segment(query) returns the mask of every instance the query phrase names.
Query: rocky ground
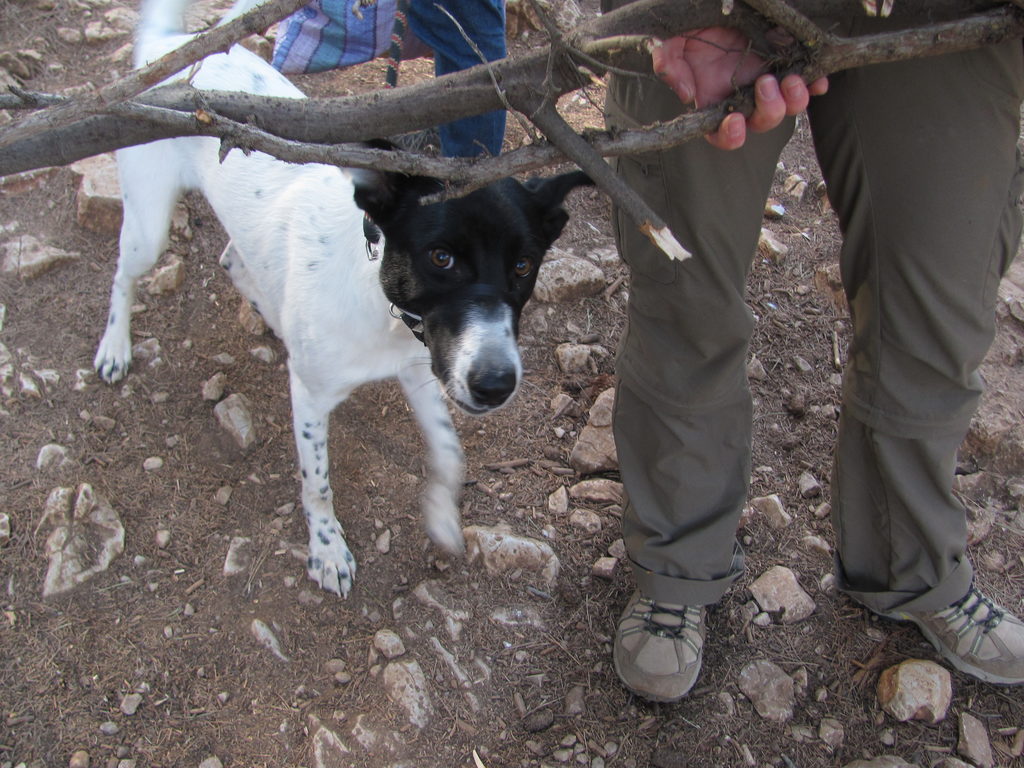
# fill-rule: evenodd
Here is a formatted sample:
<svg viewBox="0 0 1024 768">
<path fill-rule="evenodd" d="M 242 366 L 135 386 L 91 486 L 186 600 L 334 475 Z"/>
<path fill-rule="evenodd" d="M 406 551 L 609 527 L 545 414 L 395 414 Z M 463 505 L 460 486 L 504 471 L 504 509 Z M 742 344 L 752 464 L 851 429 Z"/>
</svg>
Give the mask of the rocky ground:
<svg viewBox="0 0 1024 768">
<path fill-rule="evenodd" d="M 1024 697 L 948 672 L 915 630 L 873 618 L 834 591 L 830 572 L 829 471 L 848 321 L 834 281 L 838 236 L 802 122 L 779 170 L 747 296 L 758 318 L 749 370 L 756 401 L 756 447 L 750 506 L 739 533 L 748 554 L 748 574 L 710 615 L 705 670 L 694 694 L 676 706 L 652 706 L 632 698 L 618 684 L 610 663 L 611 628 L 632 586 L 618 531 L 621 495 L 608 425 L 615 348 L 630 282 L 611 245 L 606 201 L 596 192 L 575 195 L 571 220 L 522 323 L 526 382 L 515 404 L 484 420 L 455 416 L 469 461 L 463 513 L 470 545 L 466 559 L 444 558 L 422 536 L 417 508 L 423 480 L 422 447 L 400 391 L 390 383 L 363 388 L 336 411 L 331 447 L 336 503 L 361 569 L 347 601 L 322 593 L 305 577 L 283 347 L 259 325 L 214 263 L 225 237 L 202 200 L 191 196 L 181 207 L 169 251 L 135 307 L 136 367 L 121 385 L 103 386 L 89 370 L 116 256 L 117 205 L 111 202 L 107 159 L 0 180 L 0 606 L 0 767 L 27 766 L 488 766 L 899 766 L 1016 765 L 1024 749 Z M 1003 285 L 999 337 L 984 371 L 990 390 L 964 449 L 957 486 L 971 513 L 972 552 L 982 585 L 1008 608 L 1024 611 L 1022 397 L 1024 268 L 1017 268 Z M 102 85 L 124 72 L 135 4 L 113 0 L 14 0 L 0 6 L 0 77 L 50 92 Z M 383 68 L 376 65 L 299 80 L 311 94 L 344 93 L 379 86 Z M 600 87 L 562 104 L 576 126 L 600 125 Z M 427 77 L 429 64 L 411 61 L 402 77 Z"/>
</svg>

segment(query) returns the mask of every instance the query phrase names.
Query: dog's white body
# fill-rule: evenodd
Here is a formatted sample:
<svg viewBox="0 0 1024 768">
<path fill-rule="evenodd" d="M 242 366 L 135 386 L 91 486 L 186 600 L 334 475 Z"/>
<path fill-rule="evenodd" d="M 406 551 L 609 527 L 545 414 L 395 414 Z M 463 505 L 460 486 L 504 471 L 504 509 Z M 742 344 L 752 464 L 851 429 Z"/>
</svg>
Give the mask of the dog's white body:
<svg viewBox="0 0 1024 768">
<path fill-rule="evenodd" d="M 189 137 L 123 149 L 116 153 L 124 201 L 124 223 L 107 327 L 94 362 L 103 379 L 115 382 L 125 374 L 131 359 L 130 312 L 136 281 L 152 268 L 166 246 L 173 208 L 183 190 L 200 189 L 232 240 L 221 260 L 240 292 L 251 301 L 287 347 L 294 426 L 302 475 L 302 498 L 309 528 L 308 575 L 325 589 L 346 596 L 355 572 L 355 562 L 334 512 L 328 473 L 327 435 L 329 413 L 361 383 L 397 376 L 423 430 L 432 468 L 424 503 L 427 532 L 437 544 L 456 552 L 463 544 L 456 504 L 462 481 L 462 452 L 446 405 L 431 369 L 429 351 L 390 310 L 379 281 L 380 259 L 369 260 L 362 224 L 363 212 L 353 203 L 354 181 L 336 167 L 286 164 L 264 154 L 233 151 L 220 163 L 218 139 Z M 190 81 L 199 89 L 233 90 L 301 99 L 303 94 L 259 57 L 237 45 L 228 52 L 205 59 Z M 187 41 L 161 13 L 181 13 L 183 3 L 149 1 L 150 11 L 144 9 L 136 53 L 136 66 L 156 58 Z M 502 334 L 489 334 L 484 343 L 520 365 L 511 325 Z M 242 0 L 231 13 L 233 17 L 255 3 Z"/>
</svg>

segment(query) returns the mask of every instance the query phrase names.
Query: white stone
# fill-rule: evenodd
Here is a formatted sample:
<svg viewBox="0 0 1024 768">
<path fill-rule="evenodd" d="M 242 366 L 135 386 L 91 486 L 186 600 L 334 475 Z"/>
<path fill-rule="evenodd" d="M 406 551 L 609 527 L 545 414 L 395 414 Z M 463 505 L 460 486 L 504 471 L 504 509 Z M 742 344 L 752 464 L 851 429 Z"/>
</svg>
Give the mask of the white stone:
<svg viewBox="0 0 1024 768">
<path fill-rule="evenodd" d="M 256 433 L 251 414 L 250 403 L 244 395 L 236 393 L 229 396 L 215 406 L 214 411 L 219 423 L 233 438 L 240 448 L 245 450 L 251 447 L 256 441 Z"/>
<path fill-rule="evenodd" d="M 105 235 L 117 235 L 120 231 L 123 215 L 123 208 L 117 168 L 114 156 L 111 152 L 76 161 L 70 167 L 73 174 L 78 177 L 78 187 L 76 199 L 78 224 L 86 229 Z"/>
<path fill-rule="evenodd" d="M 603 291 L 606 285 L 603 271 L 591 261 L 573 256 L 566 255 L 560 258 L 548 258 L 541 265 L 533 295 L 534 300 L 545 302 L 569 302 L 596 295 Z"/>
<path fill-rule="evenodd" d="M 250 629 L 254 637 L 259 644 L 269 650 L 281 661 L 288 662 L 289 658 L 282 652 L 279 640 L 274 632 L 266 623 L 259 619 L 253 619 Z"/>
<path fill-rule="evenodd" d="M 150 295 L 160 295 L 174 292 L 180 289 L 183 283 L 185 275 L 183 262 L 175 256 L 165 265 L 156 270 L 147 282 L 146 289 Z"/>
<path fill-rule="evenodd" d="M 205 381 L 202 386 L 201 393 L 203 399 L 209 401 L 215 402 L 220 400 L 223 395 L 227 380 L 227 375 L 223 372 L 218 372 Z"/>
<path fill-rule="evenodd" d="M 44 244 L 36 238 L 29 235 L 23 235 L 1 246 L 5 253 L 2 269 L 5 273 L 16 274 L 24 278 L 33 278 L 64 262 L 79 259 L 79 254 L 62 250 L 58 248 Z"/>
<path fill-rule="evenodd" d="M 792 518 L 785 509 L 780 497 L 776 493 L 766 496 L 758 497 L 751 500 L 750 505 L 754 512 L 763 517 L 770 527 L 779 530 L 786 528 L 792 523 Z"/>
<path fill-rule="evenodd" d="M 547 505 L 549 511 L 553 514 L 560 516 L 564 515 L 568 512 L 569 504 L 569 497 L 567 488 L 564 486 L 559 486 L 556 490 L 549 495 Z"/>
<path fill-rule="evenodd" d="M 618 482 L 604 478 L 596 478 L 581 481 L 570 487 L 568 493 L 571 498 L 579 501 L 597 504 L 617 504 L 623 502 L 623 484 Z"/>
<path fill-rule="evenodd" d="M 10 542 L 11 538 L 11 523 L 8 513 L 0 512 L 0 547 L 4 546 Z"/>
<path fill-rule="evenodd" d="M 921 768 L 915 763 L 909 763 L 900 757 L 891 755 L 883 755 L 875 758 L 855 760 L 845 765 L 844 768 Z"/>
<path fill-rule="evenodd" d="M 586 534 L 596 534 L 601 530 L 602 526 L 601 518 L 597 514 L 590 510 L 582 509 L 576 509 L 569 515 L 569 522 L 571 526 L 578 529 Z"/>
<path fill-rule="evenodd" d="M 445 594 L 443 587 L 438 581 L 428 580 L 417 585 L 413 592 L 414 596 L 424 605 L 440 612 L 445 623 L 448 633 L 452 640 L 458 642 L 460 638 L 463 625 L 471 616 L 469 612 L 450 605 L 450 597 Z"/>
<path fill-rule="evenodd" d="M 388 660 L 393 659 L 405 654 L 406 650 L 404 645 L 399 635 L 392 630 L 388 629 L 381 629 L 375 633 L 373 640 L 374 647 L 384 655 Z"/>
<path fill-rule="evenodd" d="M 776 722 L 786 722 L 792 718 L 795 700 L 794 683 L 791 677 L 775 664 L 766 660 L 758 660 L 748 664 L 741 670 L 738 681 L 740 690 L 750 699 L 758 713 L 763 718 Z"/>
<path fill-rule="evenodd" d="M 761 228 L 758 245 L 758 250 L 761 256 L 775 262 L 781 261 L 789 254 L 789 247 L 782 242 L 773 232 L 766 228 Z"/>
<path fill-rule="evenodd" d="M 253 556 L 252 549 L 252 539 L 247 537 L 235 536 L 230 541 L 223 566 L 223 576 L 231 577 L 248 572 L 251 565 Z"/>
<path fill-rule="evenodd" d="M 131 716 L 135 714 L 142 701 L 142 695 L 138 693 L 132 693 L 124 696 L 120 703 L 120 709 L 123 714 L 127 716 Z"/>
<path fill-rule="evenodd" d="M 529 607 L 499 608 L 493 610 L 489 617 L 492 622 L 499 625 L 513 628 L 527 626 L 537 629 L 544 629 L 545 625 L 536 608 Z"/>
<path fill-rule="evenodd" d="M 433 706 L 430 699 L 426 679 L 418 662 L 412 659 L 401 659 L 387 664 L 382 675 L 382 684 L 389 699 L 403 709 L 410 723 L 417 728 L 422 729 L 428 724 L 433 711 Z"/>
<path fill-rule="evenodd" d="M 261 345 L 250 349 L 250 354 L 256 359 L 268 364 L 273 363 L 276 359 L 276 354 L 269 346 Z"/>
<path fill-rule="evenodd" d="M 37 454 L 36 465 L 37 470 L 44 472 L 60 468 L 69 462 L 67 455 L 67 449 L 59 444 L 51 443 L 43 446 Z"/>
<path fill-rule="evenodd" d="M 555 351 L 556 362 L 560 370 L 564 373 L 576 373 L 585 372 L 590 369 L 593 349 L 590 345 L 570 343 L 558 344 Z"/>
<path fill-rule="evenodd" d="M 467 560 L 470 564 L 481 562 L 487 572 L 496 575 L 503 575 L 518 569 L 537 573 L 547 587 L 552 586 L 557 579 L 561 563 L 548 543 L 517 534 L 506 526 L 491 527 L 483 526 L 470 526 L 463 529 L 466 545 Z"/>
<path fill-rule="evenodd" d="M 164 464 L 163 458 L 156 456 L 145 458 L 143 465 L 143 469 L 148 472 L 156 471 L 162 468 Z"/>
<path fill-rule="evenodd" d="M 46 597 L 66 592 L 107 569 L 112 561 L 124 551 L 124 528 L 116 513 L 105 499 L 95 493 L 90 485 L 83 484 L 78 487 L 74 500 L 71 488 L 55 488 L 50 492 L 39 527 L 49 524 L 55 526 L 46 541 L 44 551 L 50 562 L 41 594 Z"/>
<path fill-rule="evenodd" d="M 800 585 L 793 571 L 783 566 L 773 566 L 750 585 L 750 591 L 761 608 L 770 612 L 782 611 L 781 623 L 790 623 L 799 621 L 811 615 L 815 609 L 815 603 Z"/>
<path fill-rule="evenodd" d="M 952 686 L 950 673 L 943 667 L 931 661 L 910 659 L 883 671 L 877 685 L 877 698 L 882 709 L 899 721 L 921 720 L 933 724 L 940 722 L 945 718 L 952 698 Z"/>
</svg>

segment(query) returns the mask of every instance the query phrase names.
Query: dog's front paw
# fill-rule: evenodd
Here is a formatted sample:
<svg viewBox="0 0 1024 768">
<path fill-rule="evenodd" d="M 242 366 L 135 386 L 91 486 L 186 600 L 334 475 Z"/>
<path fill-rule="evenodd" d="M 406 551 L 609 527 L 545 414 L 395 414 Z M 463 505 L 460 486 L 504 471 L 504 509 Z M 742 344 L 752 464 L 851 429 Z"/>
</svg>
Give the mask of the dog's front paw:
<svg viewBox="0 0 1024 768">
<path fill-rule="evenodd" d="M 443 486 L 434 485 L 428 487 L 424 497 L 423 506 L 424 521 L 427 534 L 433 543 L 449 553 L 457 555 L 464 553 L 465 544 L 458 510 L 450 494 Z"/>
<path fill-rule="evenodd" d="M 327 544 L 317 535 L 312 535 L 307 562 L 307 575 L 323 589 L 346 598 L 351 588 L 356 571 L 355 559 L 342 536 L 325 535 Z"/>
<path fill-rule="evenodd" d="M 131 350 L 130 335 L 116 326 L 110 325 L 101 340 L 94 359 L 94 367 L 100 378 L 108 383 L 115 383 L 123 378 L 126 374 L 130 365 L 132 356 Z"/>
</svg>

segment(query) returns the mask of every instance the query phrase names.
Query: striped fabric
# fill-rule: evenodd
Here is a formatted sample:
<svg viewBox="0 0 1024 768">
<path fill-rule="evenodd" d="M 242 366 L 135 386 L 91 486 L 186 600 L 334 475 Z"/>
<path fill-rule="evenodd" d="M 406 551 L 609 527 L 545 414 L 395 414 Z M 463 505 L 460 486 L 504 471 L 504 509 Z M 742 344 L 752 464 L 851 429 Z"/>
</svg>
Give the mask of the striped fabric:
<svg viewBox="0 0 1024 768">
<path fill-rule="evenodd" d="M 279 24 L 272 65 L 283 73 L 303 73 L 324 71 L 366 62 L 389 51 L 396 10 L 400 0 L 314 0 Z M 403 59 L 430 53 L 418 40 L 409 40 L 411 33 L 407 32 L 402 48 Z"/>
</svg>

